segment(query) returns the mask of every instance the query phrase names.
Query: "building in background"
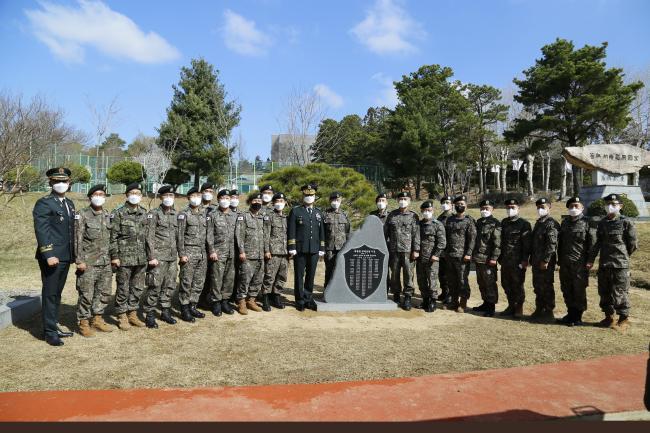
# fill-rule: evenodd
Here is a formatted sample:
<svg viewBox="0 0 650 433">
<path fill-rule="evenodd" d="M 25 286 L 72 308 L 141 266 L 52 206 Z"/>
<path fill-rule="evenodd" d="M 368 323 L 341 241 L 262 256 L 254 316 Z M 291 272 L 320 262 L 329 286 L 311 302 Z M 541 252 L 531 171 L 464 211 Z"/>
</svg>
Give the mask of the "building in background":
<svg viewBox="0 0 650 433">
<path fill-rule="evenodd" d="M 287 165 L 305 165 L 311 161 L 311 147 L 317 136 L 310 135 L 276 134 L 278 135 L 272 135 L 271 160 L 282 166 Z"/>
</svg>

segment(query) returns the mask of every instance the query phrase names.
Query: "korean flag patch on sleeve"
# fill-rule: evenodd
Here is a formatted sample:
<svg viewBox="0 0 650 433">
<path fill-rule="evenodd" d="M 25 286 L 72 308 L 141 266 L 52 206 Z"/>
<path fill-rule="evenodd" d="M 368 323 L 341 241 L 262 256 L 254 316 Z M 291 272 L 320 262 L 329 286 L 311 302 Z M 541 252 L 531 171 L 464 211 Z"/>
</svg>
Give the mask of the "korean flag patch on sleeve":
<svg viewBox="0 0 650 433">
<path fill-rule="evenodd" d="M 154 216 L 150 213 L 148 213 L 147 216 L 148 219 L 152 219 L 153 217 Z"/>
<path fill-rule="evenodd" d="M 181 213 L 181 214 L 178 215 L 178 220 L 183 220 L 185 219 L 185 215 Z"/>
<path fill-rule="evenodd" d="M 238 221 L 242 221 L 244 220 L 243 216 L 238 216 L 237 219 Z"/>
<path fill-rule="evenodd" d="M 76 213 L 75 212 L 74 218 L 75 220 L 79 220 L 80 218 L 80 214 Z"/>
</svg>

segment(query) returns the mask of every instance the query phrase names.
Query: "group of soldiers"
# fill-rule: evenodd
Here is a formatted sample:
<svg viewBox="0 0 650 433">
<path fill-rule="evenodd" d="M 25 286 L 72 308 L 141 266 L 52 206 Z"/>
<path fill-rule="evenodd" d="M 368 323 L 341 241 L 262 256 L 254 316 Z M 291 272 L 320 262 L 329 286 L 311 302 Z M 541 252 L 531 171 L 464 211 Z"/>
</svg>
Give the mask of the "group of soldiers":
<svg viewBox="0 0 650 433">
<path fill-rule="evenodd" d="M 191 322 L 206 316 L 196 306 L 206 306 L 215 316 L 285 308 L 282 294 L 287 278 L 289 260 L 293 260 L 295 308 L 318 310 L 313 297 L 314 279 L 319 259 L 325 261 L 325 287 L 332 277 L 336 258 L 350 235 L 350 218 L 341 210 L 342 194 L 335 192 L 330 195 L 330 206 L 325 212 L 314 206 L 318 185 L 309 184 L 302 186 L 302 203 L 285 215 L 286 196 L 269 185 L 262 186 L 259 193 L 249 194 L 246 211 L 239 208 L 239 191 L 224 189 L 216 191 L 209 182 L 186 192 L 187 206 L 176 211 L 177 194 L 169 184 L 159 188 L 160 206 L 148 212 L 141 204 L 143 189 L 137 182 L 126 187 L 124 204 L 110 212 L 104 208 L 106 193 L 104 185 L 95 185 L 88 190 L 89 205 L 79 212 L 65 195 L 70 185 L 70 170 L 61 166 L 47 171 L 53 193 L 38 200 L 33 211 L 39 265 L 43 284 L 43 326 L 46 343 L 56 346 L 64 345 L 61 338 L 73 335 L 58 328 L 57 319 L 61 296 L 71 262 L 76 264 L 77 314 L 80 334 L 87 337 L 115 329 L 103 319 L 111 297 L 112 274 L 116 274 L 115 312 L 119 329 L 128 330 L 131 326 L 157 328 L 156 317 L 169 324 L 177 323 L 171 310 L 173 292 L 178 288 L 181 320 Z M 470 294 L 468 275 L 474 261 L 483 304 L 472 309 L 493 317 L 498 299 L 497 264 L 501 265 L 501 279 L 509 305 L 500 315 L 522 317 L 525 294 L 524 282 L 527 266 L 532 266 L 536 306 L 533 318 L 552 318 L 555 298 L 553 284 L 555 267 L 560 266 L 560 284 L 569 313 L 559 321 L 571 326 L 579 324 L 585 310 L 589 268 L 600 253 L 598 285 L 605 326 L 628 326 L 629 257 L 637 246 L 634 224 L 620 214 L 621 204 L 617 195 L 606 196 L 608 215 L 592 230 L 578 196 L 567 200 L 569 215 L 560 226 L 549 214 L 550 204 L 545 198 L 536 201 L 539 217 L 534 227 L 518 215 L 519 203 L 513 199 L 505 201 L 508 217 L 499 221 L 492 216 L 494 205 L 489 199 L 480 203 L 481 217 L 478 221 L 466 214 L 467 202 L 465 195 L 441 197 L 442 213 L 434 219 L 432 201 L 421 203 L 421 217 L 409 209 L 410 195 L 403 191 L 397 195 L 399 208 L 389 212 L 386 193 L 376 197 L 377 210 L 371 213 L 384 222 L 384 233 L 389 251 L 389 291 L 405 311 L 412 308 L 414 269 L 423 300 L 421 306 L 425 312 L 434 312 L 437 300 L 456 312 L 465 312 Z"/>
</svg>

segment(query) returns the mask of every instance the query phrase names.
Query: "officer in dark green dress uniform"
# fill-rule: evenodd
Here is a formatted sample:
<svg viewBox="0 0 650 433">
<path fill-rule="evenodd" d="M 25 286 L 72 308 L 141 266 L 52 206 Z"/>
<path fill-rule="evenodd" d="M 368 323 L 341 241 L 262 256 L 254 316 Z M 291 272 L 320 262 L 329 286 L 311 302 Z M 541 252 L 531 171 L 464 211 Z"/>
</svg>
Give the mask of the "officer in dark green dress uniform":
<svg viewBox="0 0 650 433">
<path fill-rule="evenodd" d="M 69 190 L 71 171 L 63 167 L 49 169 L 46 173 L 52 190 L 51 194 L 41 198 L 36 203 L 33 210 L 33 217 L 37 246 L 35 257 L 38 261 L 42 280 L 42 318 L 45 341 L 52 346 L 60 346 L 64 344 L 60 337 L 70 337 L 73 333 L 60 331 L 57 326 L 57 321 L 61 299 L 61 294 L 65 284 L 71 261 L 74 260 L 73 242 L 74 236 L 74 218 L 75 212 L 74 203 L 69 199 L 65 197 L 65 192 Z"/>
<path fill-rule="evenodd" d="M 325 241 L 324 218 L 322 211 L 313 206 L 317 189 L 317 185 L 307 184 L 301 188 L 303 195 L 303 204 L 292 209 L 288 217 L 287 244 L 289 255 L 294 258 L 294 289 L 296 309 L 303 312 L 305 307 L 316 311 L 317 305 L 312 298 L 314 278 L 319 257 L 324 257 Z"/>
</svg>

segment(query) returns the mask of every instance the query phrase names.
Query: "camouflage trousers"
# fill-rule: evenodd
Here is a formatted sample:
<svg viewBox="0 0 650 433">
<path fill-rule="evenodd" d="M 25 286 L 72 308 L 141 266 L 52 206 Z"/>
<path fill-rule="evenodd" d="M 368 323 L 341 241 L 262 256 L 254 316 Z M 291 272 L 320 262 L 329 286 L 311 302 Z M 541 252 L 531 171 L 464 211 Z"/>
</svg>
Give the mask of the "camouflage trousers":
<svg viewBox="0 0 650 433">
<path fill-rule="evenodd" d="M 436 298 L 438 294 L 438 290 L 437 289 L 438 285 L 439 261 L 432 262 L 428 258 L 425 260 L 417 260 L 416 265 L 417 282 L 420 291 L 423 297 L 431 297 Z"/>
<path fill-rule="evenodd" d="M 329 250 L 325 252 L 324 260 L 325 264 L 325 276 L 324 287 L 326 287 L 333 274 L 336 262 L 336 260 L 339 250 Z"/>
<path fill-rule="evenodd" d="M 203 253 L 189 253 L 187 262 L 180 265 L 179 284 L 179 301 L 181 305 L 197 304 L 204 285 L 207 270 L 206 255 Z"/>
<path fill-rule="evenodd" d="M 446 258 L 442 257 L 440 259 L 438 278 L 441 294 L 446 296 L 449 292 L 449 288 L 447 278 L 447 269 L 446 271 L 447 265 Z"/>
<path fill-rule="evenodd" d="M 154 311 L 159 304 L 161 308 L 171 308 L 171 301 L 173 293 L 176 287 L 176 280 L 178 271 L 177 260 L 170 261 L 159 261 L 159 265 L 147 271 L 146 281 L 147 285 L 147 292 L 143 299 L 143 310 L 148 313 Z"/>
<path fill-rule="evenodd" d="M 619 315 L 629 316 L 630 304 L 628 292 L 629 286 L 630 272 L 628 268 L 599 268 L 598 273 L 598 291 L 600 298 L 600 308 L 606 314 L 612 314 L 615 312 Z"/>
<path fill-rule="evenodd" d="M 248 259 L 240 264 L 239 279 L 239 285 L 237 289 L 237 300 L 256 297 L 260 291 L 264 275 L 264 259 Z"/>
<path fill-rule="evenodd" d="M 398 295 L 402 294 L 402 281 L 399 280 L 401 275 L 403 282 L 403 291 L 404 295 L 412 296 L 414 292 L 414 287 L 413 283 L 415 267 L 415 261 L 410 261 L 410 253 L 406 252 L 389 252 L 389 266 L 391 278 L 390 285 L 392 293 Z"/>
<path fill-rule="evenodd" d="M 540 262 L 531 263 L 532 271 L 533 285 L 535 296 L 535 304 L 537 309 L 544 309 L 551 312 L 555 307 L 555 293 L 554 288 L 555 260 L 551 260 L 548 265 L 548 269 L 544 270 L 540 269 Z"/>
<path fill-rule="evenodd" d="M 211 303 L 229 300 L 233 293 L 235 281 L 235 269 L 234 258 L 230 257 L 226 258 L 219 256 L 219 260 L 215 262 L 210 262 L 208 275 L 211 277 L 210 286 L 210 292 L 208 299 Z"/>
<path fill-rule="evenodd" d="M 446 272 L 446 277 L 449 290 L 449 294 L 453 301 L 459 297 L 469 299 L 471 292 L 468 279 L 470 268 L 470 262 L 465 262 L 463 258 L 447 257 L 445 259 L 447 267 Z"/>
<path fill-rule="evenodd" d="M 560 285 L 566 307 L 575 309 L 582 312 L 587 310 L 587 301 L 586 290 L 588 283 L 589 272 L 586 268 L 584 262 L 569 262 L 561 264 L 559 272 Z"/>
<path fill-rule="evenodd" d="M 497 274 L 497 267 L 488 265 L 487 263 L 476 263 L 476 273 L 477 281 L 483 302 L 493 304 L 498 303 L 498 290 L 497 283 L 498 279 Z"/>
<path fill-rule="evenodd" d="M 524 288 L 525 276 L 526 270 L 519 267 L 520 262 L 513 263 L 507 262 L 501 263 L 501 282 L 508 301 L 508 305 L 513 306 L 517 304 L 523 304 L 525 300 L 525 292 Z"/>
<path fill-rule="evenodd" d="M 115 315 L 138 310 L 141 298 L 145 288 L 145 278 L 147 265 L 138 265 L 136 266 L 121 266 L 117 268 L 116 275 L 117 288 L 115 302 Z"/>
<path fill-rule="evenodd" d="M 284 286 L 287 280 L 288 266 L 288 260 L 286 255 L 272 255 L 271 259 L 266 261 L 262 287 L 262 294 L 270 294 L 268 293 L 280 294 L 283 292 Z"/>
<path fill-rule="evenodd" d="M 106 265 L 92 266 L 87 266 L 86 270 L 76 278 L 76 288 L 78 292 L 77 315 L 78 320 L 90 319 L 94 315 L 102 315 L 110 300 L 112 288 L 112 273 L 111 264 Z"/>
</svg>

